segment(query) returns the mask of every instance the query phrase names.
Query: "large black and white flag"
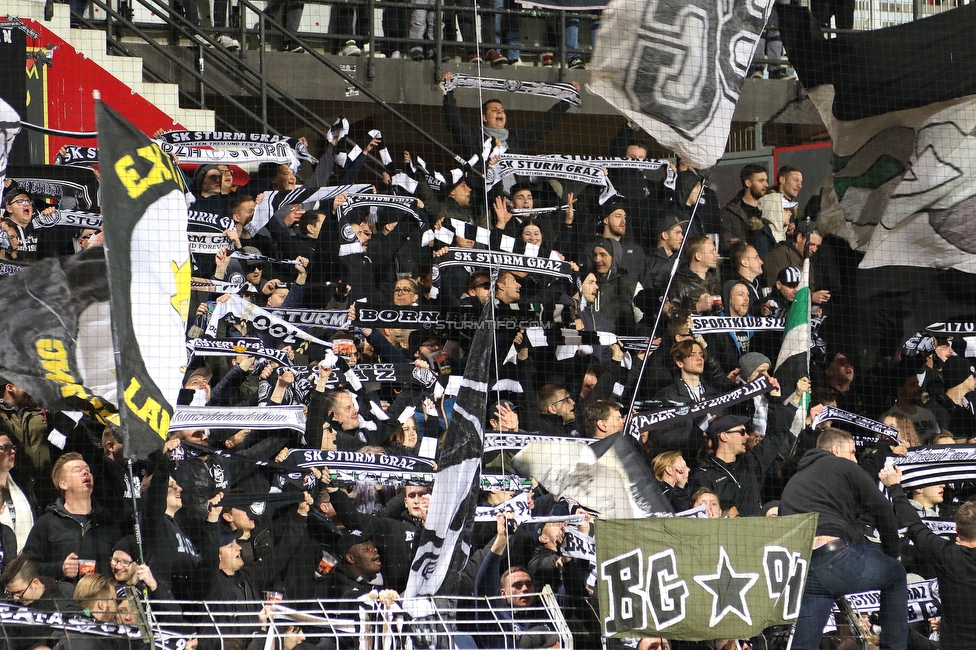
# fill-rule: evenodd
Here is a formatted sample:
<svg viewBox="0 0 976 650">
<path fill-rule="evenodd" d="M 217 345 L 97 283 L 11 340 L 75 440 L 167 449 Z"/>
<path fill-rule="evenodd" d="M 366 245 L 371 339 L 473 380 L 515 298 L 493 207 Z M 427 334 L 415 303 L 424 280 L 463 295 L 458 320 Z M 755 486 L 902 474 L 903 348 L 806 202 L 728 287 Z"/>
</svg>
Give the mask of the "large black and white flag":
<svg viewBox="0 0 976 650">
<path fill-rule="evenodd" d="M 433 488 L 427 517 L 419 538 L 405 593 L 406 598 L 455 593 L 459 575 L 470 554 L 472 533 L 479 493 L 484 437 L 483 425 L 487 417 L 488 382 L 493 348 L 493 330 L 483 326 L 474 336 L 454 410 L 438 456 L 440 467 Z M 481 322 L 488 321 L 490 302 L 482 313 Z"/>
<path fill-rule="evenodd" d="M 863 255 L 860 269 L 899 266 L 955 269 L 976 274 L 976 229 L 972 228 L 976 205 L 973 180 L 976 143 L 976 77 L 970 73 L 976 58 L 976 43 L 972 37 L 976 22 L 976 6 L 966 5 L 925 19 L 873 31 L 841 34 L 825 40 L 808 8 L 784 5 L 780 13 L 781 29 L 791 62 L 830 134 L 833 154 L 818 219 L 818 228 L 842 236 Z M 888 305 L 892 299 L 891 288 L 900 285 L 888 272 L 882 292 Z"/>
<path fill-rule="evenodd" d="M 97 113 L 101 159 L 101 185 L 105 226 L 105 252 L 110 281 L 112 330 L 117 359 L 118 405 L 126 438 L 124 446 L 127 458 L 142 459 L 163 446 L 182 381 L 181 368 L 186 362 L 185 333 L 189 303 L 191 266 L 188 253 L 186 188 L 171 158 L 108 105 L 98 102 Z"/>
<path fill-rule="evenodd" d="M 731 0 L 727 2 L 711 2 L 707 0 L 647 0 L 612 0 L 604 11 L 592 58 L 592 81 L 587 85 L 590 92 L 599 95 L 693 168 L 712 167 L 724 153 L 736 103 L 772 6 L 772 0 Z"/>
<path fill-rule="evenodd" d="M 108 305 L 109 291 L 105 261 L 100 246 L 71 257 L 43 259 L 12 276 L 0 278 L 0 338 L 6 342 L 0 348 L 0 376 L 29 392 L 42 407 L 52 410 L 75 410 L 84 412 L 104 422 L 119 424 L 118 415 L 112 402 L 115 398 L 114 362 L 111 335 L 108 325 L 92 317 Z"/>
<path fill-rule="evenodd" d="M 20 117 L 14 108 L 9 105 L 6 101 L 0 98 L 0 191 L 5 190 L 5 180 L 7 171 L 9 155 L 17 135 L 21 129 L 21 124 Z"/>
</svg>

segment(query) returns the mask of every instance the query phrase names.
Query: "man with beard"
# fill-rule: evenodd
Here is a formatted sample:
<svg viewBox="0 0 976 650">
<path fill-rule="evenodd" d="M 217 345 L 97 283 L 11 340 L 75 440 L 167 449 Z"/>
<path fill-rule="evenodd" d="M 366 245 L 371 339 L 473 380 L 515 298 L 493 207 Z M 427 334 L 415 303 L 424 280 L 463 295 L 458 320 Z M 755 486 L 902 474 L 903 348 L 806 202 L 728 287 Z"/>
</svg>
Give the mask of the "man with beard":
<svg viewBox="0 0 976 650">
<path fill-rule="evenodd" d="M 754 233 L 763 229 L 762 212 L 758 205 L 761 198 L 765 195 L 768 188 L 768 174 L 763 166 L 755 164 L 746 164 L 739 173 L 742 189 L 721 211 L 722 228 L 720 246 L 723 255 L 728 255 L 736 245 L 750 243 Z"/>
<path fill-rule="evenodd" d="M 768 192 L 759 202 L 758 206 L 762 213 L 763 220 L 769 226 L 772 237 L 775 242 L 782 242 L 787 240 L 788 226 L 791 222 L 795 222 L 798 216 L 797 209 L 798 195 L 802 188 L 803 182 L 803 175 L 801 170 L 793 166 L 785 165 L 778 169 L 777 178 L 778 183 L 776 191 Z"/>
<path fill-rule="evenodd" d="M 614 257 L 619 267 L 625 269 L 632 278 L 647 286 L 647 259 L 641 247 L 629 237 L 625 240 L 627 233 L 627 212 L 622 203 L 614 202 L 604 207 L 609 211 L 603 220 L 602 237 L 611 242 L 615 249 Z"/>
</svg>

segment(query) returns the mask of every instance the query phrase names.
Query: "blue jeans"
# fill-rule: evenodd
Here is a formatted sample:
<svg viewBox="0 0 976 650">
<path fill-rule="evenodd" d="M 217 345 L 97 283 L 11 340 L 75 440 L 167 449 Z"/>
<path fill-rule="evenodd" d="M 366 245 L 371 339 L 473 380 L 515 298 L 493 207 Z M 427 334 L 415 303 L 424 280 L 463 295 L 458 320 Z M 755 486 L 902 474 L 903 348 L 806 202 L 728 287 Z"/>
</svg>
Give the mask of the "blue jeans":
<svg viewBox="0 0 976 650">
<path fill-rule="evenodd" d="M 906 650 L 908 636 L 906 571 L 901 563 L 872 546 L 852 544 L 844 548 L 812 559 L 792 645 L 792 650 L 818 650 L 825 626 L 834 600 L 846 594 L 877 590 L 881 591 L 880 624 L 882 628 L 880 650 Z"/>
</svg>

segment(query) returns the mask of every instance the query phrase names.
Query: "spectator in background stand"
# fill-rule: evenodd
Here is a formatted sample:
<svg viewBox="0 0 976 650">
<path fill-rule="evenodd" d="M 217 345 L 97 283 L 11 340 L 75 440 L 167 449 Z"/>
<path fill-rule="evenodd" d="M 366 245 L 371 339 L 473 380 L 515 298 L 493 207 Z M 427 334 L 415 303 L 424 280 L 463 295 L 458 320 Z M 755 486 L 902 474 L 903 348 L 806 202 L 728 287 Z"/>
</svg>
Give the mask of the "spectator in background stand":
<svg viewBox="0 0 976 650">
<path fill-rule="evenodd" d="M 763 261 L 756 248 L 748 245 L 737 245 L 731 249 L 731 264 L 733 271 L 733 278 L 725 282 L 724 293 L 730 292 L 730 286 L 736 282 L 742 282 L 747 285 L 750 295 L 750 314 L 759 315 L 761 307 L 762 299 L 767 293 L 762 283 Z"/>
<path fill-rule="evenodd" d="M 720 249 L 724 255 L 728 255 L 738 245 L 752 243 L 754 234 L 764 228 L 761 209 L 757 205 L 768 189 L 768 175 L 765 168 L 756 164 L 746 164 L 740 172 L 740 180 L 743 189 L 724 207 L 721 214 L 722 226 Z"/>
<path fill-rule="evenodd" d="M 784 49 L 779 27 L 779 19 L 777 5 L 784 5 L 789 4 L 790 0 L 775 0 L 766 27 L 763 32 L 756 50 L 755 58 L 768 58 L 768 78 L 772 80 L 789 79 L 791 77 L 783 65 Z M 750 70 L 749 77 L 761 79 L 763 75 L 763 64 L 754 63 Z"/>
<path fill-rule="evenodd" d="M 802 188 L 803 175 L 801 170 L 793 166 L 785 165 L 780 168 L 777 174 L 777 189 L 769 192 L 758 201 L 758 206 L 762 213 L 762 218 L 769 227 L 773 240 L 778 243 L 786 240 L 789 225 L 798 219 L 797 206 L 798 195 Z"/>
<path fill-rule="evenodd" d="M 831 18 L 834 18 L 836 29 L 853 29 L 856 4 L 855 0 L 811 0 L 810 7 L 815 18 L 824 30 L 831 30 Z"/>
<path fill-rule="evenodd" d="M 271 0 L 262 12 L 269 17 L 276 17 L 277 12 L 282 11 L 278 22 L 283 23 L 288 32 L 297 32 L 300 26 L 304 5 L 304 0 Z M 290 36 L 284 36 L 279 51 L 300 53 L 305 50 L 290 38 Z"/>
</svg>

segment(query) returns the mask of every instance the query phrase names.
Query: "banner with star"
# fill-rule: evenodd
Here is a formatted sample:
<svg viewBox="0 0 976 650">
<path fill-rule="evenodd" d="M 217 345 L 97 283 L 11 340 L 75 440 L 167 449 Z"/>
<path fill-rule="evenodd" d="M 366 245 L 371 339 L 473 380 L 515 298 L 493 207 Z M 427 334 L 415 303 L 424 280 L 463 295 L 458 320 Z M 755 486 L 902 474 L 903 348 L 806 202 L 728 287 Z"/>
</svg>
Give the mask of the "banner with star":
<svg viewBox="0 0 976 650">
<path fill-rule="evenodd" d="M 662 636 L 674 640 L 703 640 L 752 637 L 768 626 L 797 621 L 817 520 L 815 513 L 788 517 L 717 519 L 653 518 L 637 520 L 605 520 L 596 527 L 597 570 L 601 621 L 605 635 L 617 637 Z"/>
<path fill-rule="evenodd" d="M 117 362 L 118 404 L 125 436 L 124 447 L 127 458 L 144 459 L 165 441 L 182 381 L 181 368 L 186 359 L 185 332 L 190 290 L 190 269 L 187 234 L 188 210 L 182 178 L 171 158 L 109 106 L 99 101 L 97 109 L 106 256 L 111 295 L 112 330 Z"/>
</svg>

